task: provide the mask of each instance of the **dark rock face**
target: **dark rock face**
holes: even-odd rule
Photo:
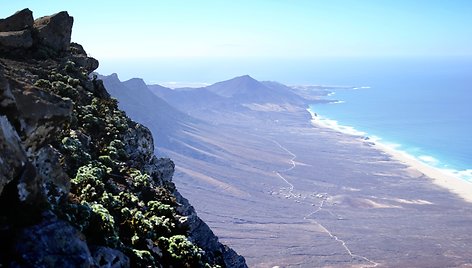
[[[207,226],[200,220],[191,206],[177,191],[172,181],[174,163],[169,159],[159,159],[154,154],[154,142],[150,131],[145,127],[130,120],[117,106],[116,100],[112,99],[100,80],[89,78],[90,73],[98,67],[98,60],[88,57],[81,45],[69,43],[73,19],[65,12],[38,19],[33,25],[30,10],[24,10],[0,22],[0,119],[0,267],[204,267],[219,265],[223,267],[245,267],[244,259],[222,245]],[[33,39],[31,44],[9,38],[20,33]]]
[[[23,10],[17,12],[13,15],[9,17],[4,19],[0,19],[0,32],[20,31],[25,29],[30,28],[33,26],[33,15],[31,10],[27,9],[23,9]]]
[[[174,173],[175,167],[173,161],[168,158],[158,158],[154,156],[148,164],[144,166],[144,168],[148,174],[149,174],[154,178],[158,178],[160,182],[164,184],[168,184],[172,182],[172,177]]]
[[[63,11],[58,13],[51,16],[47,16],[39,18],[34,21],[34,27],[37,31],[38,35],[38,41],[42,44],[56,50],[60,51],[64,51],[68,49],[70,45],[72,29],[73,22],[73,18],[69,16],[67,12]]]
[[[45,196],[42,187],[46,184],[54,184],[63,194],[67,193],[70,186],[70,181],[63,171],[59,164],[59,155],[53,148],[46,144],[52,140],[54,136],[61,132],[62,125],[70,119],[72,108],[72,102],[34,87],[27,86],[17,81],[5,79],[4,74],[0,73],[1,86],[0,91],[0,110],[2,114],[0,119],[3,139],[1,143],[4,158],[2,167],[5,178],[1,179],[0,189],[10,181],[14,179],[18,180],[18,199],[30,203],[42,202]]]
[[[87,70],[89,74],[95,70],[99,67],[99,62],[95,59],[87,56],[87,54],[81,45],[76,43],[71,43],[70,46],[71,55],[73,59],[74,62],[80,66],[81,66]]]
[[[24,166],[27,160],[26,155],[21,145],[21,141],[19,137],[13,127],[5,116],[0,116],[0,150],[3,154],[0,154],[0,196],[2,192],[5,185],[6,185],[15,178],[16,178],[20,175],[22,167]]]
[[[43,189],[42,189],[45,193],[51,189],[54,189],[59,197],[64,196],[69,193],[71,185],[70,179],[69,178],[62,167],[60,161],[62,157],[58,150],[50,145],[46,145],[37,151],[33,159],[33,163],[35,166],[38,175],[42,184]],[[45,195],[52,198],[52,195],[47,194]],[[51,200],[52,203],[57,202],[57,200]]]
[[[33,21],[32,13],[29,9],[25,9],[5,19],[0,19],[0,51],[7,56],[29,58],[40,58],[44,59],[51,56],[56,56],[69,50],[73,23],[73,18],[64,11],[50,16],[46,16]],[[97,68],[99,63],[94,59],[85,56],[77,59],[81,65],[87,65],[88,69]]]
[[[33,41],[30,30],[22,30],[22,31],[0,32],[0,46],[12,48],[29,48],[33,45]]]
[[[61,98],[33,87],[22,90],[21,85],[17,85],[12,92],[16,102],[15,104],[16,112],[22,119],[20,122],[22,130],[21,133],[25,145],[27,150],[36,151],[37,147],[42,145],[50,137],[61,130],[61,125],[68,121],[72,112],[72,102],[69,100]]]
[[[137,123],[133,127],[129,129],[128,133],[124,136],[125,149],[134,165],[138,165],[142,164],[149,163],[151,159],[154,155],[154,144],[151,132],[145,127]]]
[[[53,220],[44,222],[34,226],[23,229],[16,239],[17,242],[14,248],[14,260],[9,264],[12,267],[91,267],[93,260],[86,242],[84,236],[68,223],[58,220]]]

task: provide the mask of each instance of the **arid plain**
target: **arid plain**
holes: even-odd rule
[[[371,142],[360,137],[346,135],[329,129],[313,126],[306,111],[300,109],[295,111],[253,113],[249,115],[240,113],[208,116],[213,125],[205,129],[197,129],[186,134],[192,137],[191,146],[200,152],[199,157],[167,151],[176,164],[175,182],[184,195],[188,197],[200,215],[223,241],[244,256],[251,267],[472,267],[472,205],[459,196],[436,184],[429,178],[414,168],[401,163],[390,155],[374,147]]]

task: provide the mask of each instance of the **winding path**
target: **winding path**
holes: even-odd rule
[[[297,197],[293,194],[294,186],[294,185],[287,180],[281,173],[282,172],[287,172],[295,168],[296,166],[295,160],[297,156],[287,149],[281,145],[281,144],[274,140],[270,140],[273,142],[286,152],[291,155],[292,158],[289,160],[291,163],[291,167],[288,168],[284,170],[278,171],[274,171],[283,181],[289,185],[289,190],[288,194],[289,198],[290,196]]]
[[[362,267],[376,267],[380,264],[364,256],[358,255],[359,254],[354,254],[351,250],[347,245],[346,242],[335,235],[319,222],[313,219],[309,219],[308,217],[312,216],[322,210],[325,202],[328,198],[325,196],[323,196],[323,199],[320,204],[318,208],[314,211],[308,214],[303,219],[308,220],[318,225],[332,238],[336,241],[339,242],[346,251],[351,257],[352,259],[356,259],[365,261],[371,264],[372,265],[364,266]],[[329,210],[328,212],[333,215]]]
[[[326,233],[332,238],[339,243],[340,243],[350,257],[355,260],[362,260],[371,264],[363,267],[376,267],[380,264],[367,258],[367,257],[356,254],[353,253],[351,249],[347,246],[346,242],[335,235],[330,231],[323,225],[314,219],[309,219],[309,217],[314,215],[323,209],[325,203],[329,197],[328,193],[319,195],[322,200],[316,210],[304,216],[303,220],[307,220],[316,224]],[[283,181],[289,185],[288,197],[298,197],[293,193],[294,189],[294,185],[287,180],[281,173],[286,172],[292,170],[297,166],[295,160],[297,156],[293,153],[283,146],[278,142],[274,140],[270,140],[291,156],[289,160],[292,166],[284,170],[274,171]],[[330,214],[335,215],[331,211],[327,210]]]

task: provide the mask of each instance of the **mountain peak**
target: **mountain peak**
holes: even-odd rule
[[[108,76],[108,77],[112,79],[120,80],[117,73],[113,73]]]
[[[144,90],[142,89],[148,90],[147,86],[143,79],[139,78],[132,78],[128,80],[123,82],[123,83],[126,87],[131,88],[139,89]]]
[[[239,76],[225,81],[219,82],[207,87],[206,88],[210,91],[226,98],[235,96],[236,95],[246,94],[250,92],[258,91],[267,89],[263,84],[248,75]]]
[[[246,83],[260,84],[260,82],[249,75],[241,75],[243,76],[238,76],[232,79],[228,80],[229,81],[240,81]]]
[[[244,79],[251,80],[255,80],[254,78],[247,74],[245,75],[240,76],[233,78],[236,79]]]

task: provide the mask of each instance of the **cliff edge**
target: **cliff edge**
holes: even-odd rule
[[[124,112],[118,109],[116,99],[111,98],[100,80],[89,76],[98,66],[98,61],[88,56],[82,46],[70,42],[73,20],[66,11],[34,20],[30,10],[24,9],[5,19],[0,19],[0,239],[0,267],[170,267],[247,267],[243,258],[219,242],[208,226],[199,218],[191,205],[179,194],[172,181],[174,166],[172,160],[155,157],[153,137],[147,128],[129,119]]]

